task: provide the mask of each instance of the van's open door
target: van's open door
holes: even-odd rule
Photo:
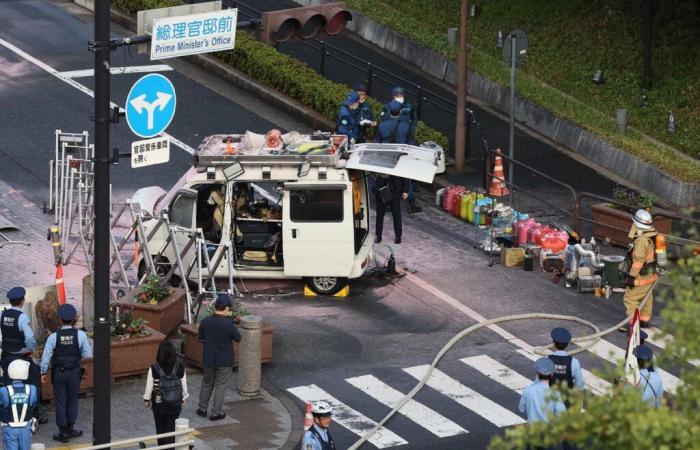
[[[286,183],[283,200],[283,248],[284,272],[286,276],[331,277],[349,277],[354,263],[353,203],[350,183],[340,181],[336,183],[315,181],[302,183]]]
[[[406,144],[390,144],[368,143],[354,146],[347,161],[346,168],[401,177],[431,184],[438,167],[438,156],[434,150]]]

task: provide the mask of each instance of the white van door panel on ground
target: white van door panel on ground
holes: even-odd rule
[[[346,168],[401,177],[431,184],[438,167],[438,158],[434,150],[426,148],[403,144],[390,144],[368,143],[354,146],[347,161]]]
[[[354,261],[353,220],[351,184],[347,183],[310,182],[301,184],[293,183],[285,184],[283,204],[283,240],[284,272],[286,276],[307,276],[312,277],[321,276],[346,277],[350,275]]]

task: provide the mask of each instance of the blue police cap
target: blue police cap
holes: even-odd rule
[[[74,306],[70,304],[66,303],[67,304],[60,305],[57,311],[59,318],[64,321],[71,321],[76,318],[77,312]]]
[[[648,334],[643,330],[640,330],[640,340],[644,341],[645,340],[648,338]]]
[[[360,98],[358,93],[354,91],[351,91],[347,96],[345,103],[346,105],[350,105],[350,104],[359,102]]]
[[[216,305],[227,307],[225,306],[231,307],[232,303],[230,296],[228,294],[224,293],[225,294],[220,294],[218,295],[215,303],[216,303]]]
[[[26,294],[26,290],[22,287],[13,287],[15,288],[10,289],[7,294],[7,298],[11,301],[18,300],[20,300],[24,298]]]
[[[546,357],[542,357],[535,361],[534,366],[535,371],[539,374],[544,375],[553,375],[555,367],[553,361]]]
[[[392,90],[392,96],[403,95],[404,95],[404,91],[403,87],[399,86],[395,86]]]
[[[653,358],[653,353],[651,349],[645,345],[640,345],[635,348],[634,353],[637,358],[637,359],[645,361],[651,361]]]
[[[402,104],[394,100],[389,103],[388,107],[391,114],[397,114],[401,111],[402,105]]]
[[[570,342],[572,337],[570,332],[566,328],[560,327],[556,327],[551,332],[551,336],[552,340],[556,343],[567,344]]]

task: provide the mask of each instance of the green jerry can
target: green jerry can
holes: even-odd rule
[[[483,194],[472,193],[468,201],[467,210],[467,216],[466,220],[470,223],[474,223],[475,215],[475,206],[476,202],[484,197]]]
[[[469,198],[474,194],[470,192],[466,192],[459,197],[460,199],[460,217],[461,219],[466,221],[468,216]]]

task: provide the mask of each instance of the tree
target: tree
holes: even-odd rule
[[[657,410],[644,404],[637,390],[625,384],[615,384],[611,395],[588,398],[585,412],[571,410],[547,423],[528,425],[506,431],[505,436],[494,437],[489,450],[507,450],[556,445],[563,439],[580,448],[620,450],[651,450],[700,449],[700,369],[686,362],[700,359],[700,256],[690,253],[678,260],[666,278],[673,284],[671,288],[660,293],[660,301],[666,305],[661,315],[665,319],[664,332],[674,336],[674,340],[657,359],[661,365],[670,364],[683,368],[681,378],[684,382],[673,398]],[[603,376],[611,380],[622,375],[621,369],[615,369]],[[573,404],[581,398],[581,393],[566,394],[572,397]]]

